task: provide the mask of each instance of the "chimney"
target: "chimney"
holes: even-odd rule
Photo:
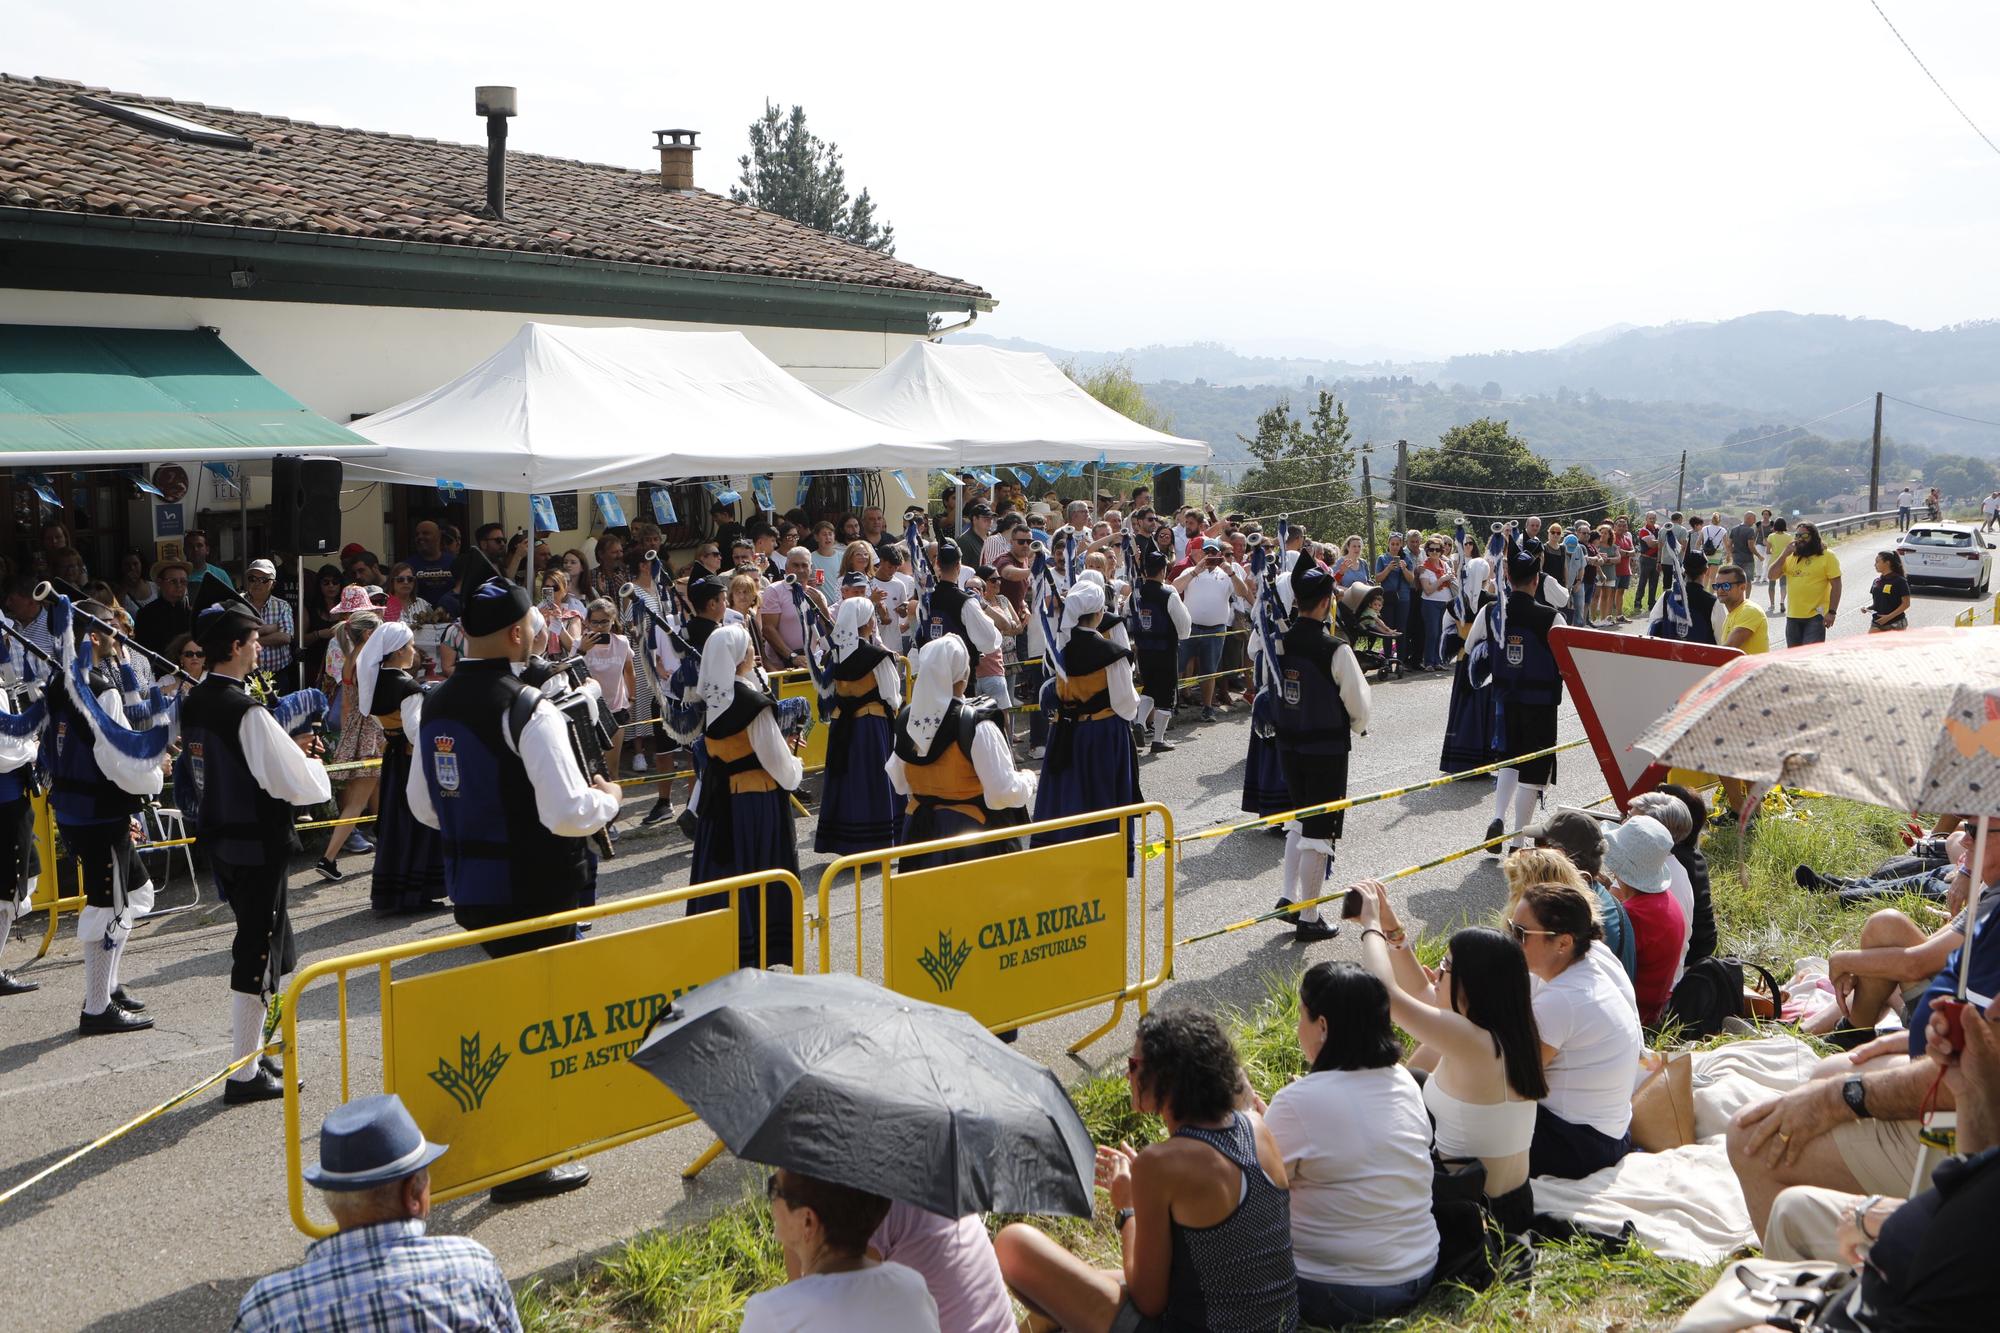
[[[515,87],[494,85],[476,87],[476,114],[486,119],[488,135],[487,185],[487,212],[496,220],[505,220],[505,200],[506,188],[505,151],[507,135],[507,120],[517,114],[517,91]]]
[[[690,191],[694,190],[693,155],[698,149],[696,143],[697,131],[684,129],[669,129],[654,131],[661,162],[660,180],[663,189],[677,191]]]

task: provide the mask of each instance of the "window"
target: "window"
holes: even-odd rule
[[[254,147],[250,139],[240,134],[211,127],[154,106],[118,103],[85,95],[77,95],[79,103],[119,121],[174,139],[248,151]]]
[[[1916,528],[1911,530],[1907,539],[1908,546],[1949,549],[1970,549],[1974,546],[1970,532],[1942,529]]]

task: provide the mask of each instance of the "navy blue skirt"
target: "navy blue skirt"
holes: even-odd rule
[[[835,721],[831,726],[845,733],[843,747],[829,743],[828,754],[842,754],[844,772],[834,772],[830,766],[823,777],[814,845],[816,852],[842,854],[871,851],[893,846],[898,842],[900,802],[888,779],[887,764],[893,749],[893,735],[889,719],[872,715]]]
[[[985,817],[983,823],[963,807],[933,802],[920,802],[902,817],[896,845],[910,845],[1028,823],[1028,811],[1020,808],[981,812]],[[901,857],[896,861],[898,873],[972,861],[1025,850],[1024,841],[1018,838],[1007,838],[971,845],[947,852]]]
[[[736,794],[704,792],[694,838],[690,883],[697,884],[761,871],[786,870],[796,875],[799,869],[793,809],[788,791],[780,790]],[[771,919],[764,956],[769,964],[789,964],[792,954],[792,895],[788,889],[776,884],[765,886],[762,896],[753,888],[737,889],[739,914],[739,966],[757,967],[761,919],[766,911]],[[687,909],[689,916],[728,908],[728,894],[718,892],[689,899]],[[728,803],[727,820],[714,818],[715,802]]]
[[[1051,744],[1039,779],[1033,818],[1038,822],[1136,803],[1141,800],[1137,754],[1129,721],[1116,716],[1073,723],[1066,755],[1059,744]],[[1116,820],[1079,825],[1035,834],[1030,845],[1041,846],[1105,835],[1116,831]],[[1133,824],[1126,821],[1127,873],[1132,869]]]
[[[1276,694],[1267,687],[1259,691],[1253,703],[1250,734],[1246,756],[1240,809],[1253,815],[1268,816],[1295,808],[1284,774],[1275,737]],[[1263,731],[1271,731],[1273,736],[1265,737]]]
[[[1441,772],[1460,773],[1496,762],[1500,756],[1494,745],[1492,734],[1492,701],[1491,686],[1475,689],[1470,682],[1468,660],[1462,657],[1455,665],[1440,763]]]
[[[446,896],[440,832],[415,819],[404,796],[410,771],[410,758],[401,739],[392,739],[383,752],[380,774],[379,814],[374,832],[376,849],[371,882],[371,907],[378,912],[418,911],[440,903]]]

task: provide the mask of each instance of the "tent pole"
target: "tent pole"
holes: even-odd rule
[[[247,461],[239,465],[238,481],[239,503],[239,538],[241,546],[239,560],[245,571],[249,562],[248,521],[247,515],[249,478]]]

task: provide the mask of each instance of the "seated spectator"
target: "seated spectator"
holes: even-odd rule
[[[1637,962],[1633,929],[1623,903],[1607,889],[1600,878],[1604,847],[1603,822],[1581,811],[1565,811],[1526,831],[1536,847],[1511,853],[1503,864],[1503,874],[1508,885],[1510,905],[1529,883],[1551,881],[1570,882],[1569,869],[1576,871],[1596,903],[1603,943],[1617,959],[1629,979],[1636,975]],[[1536,856],[1535,851],[1547,851],[1554,855]]]
[[[1658,1024],[1687,948],[1688,928],[1680,907],[1670,892],[1668,871],[1674,839],[1660,822],[1644,815],[1633,815],[1610,831],[1607,837],[1604,867],[1611,893],[1623,903],[1633,925],[1638,970],[1633,982],[1641,1024],[1650,1027]]]
[[[1599,923],[1579,876],[1569,880],[1529,884],[1511,909],[1506,924],[1524,950],[1530,972],[1542,981],[1532,1000],[1550,1092],[1538,1107],[1529,1164],[1530,1174],[1580,1178],[1620,1160],[1631,1148],[1630,1123],[1634,1078],[1643,1044],[1632,983],[1602,943]]]
[[[1947,839],[1963,823],[1958,815],[1946,815],[1925,835],[1912,839],[1907,852],[1885,859],[1863,876],[1846,877],[1821,874],[1803,863],[1794,868],[1793,879],[1803,889],[1837,893],[1844,905],[1881,897],[1924,896],[1942,901],[1947,895],[1955,857],[1947,851]]]
[[[1907,1198],[1921,1158],[1920,1115],[1929,1109],[1955,1110],[1950,1082],[1939,1084],[1939,1063],[1926,1058],[1930,1004],[1957,993],[1960,968],[1965,967],[1969,993],[1992,997],[2000,988],[2000,945],[1995,944],[1997,914],[1982,914],[1966,947],[1954,952],[1910,1009],[1906,1058],[1893,1034],[1824,1064],[1820,1076],[1789,1092],[1743,1109],[1731,1120],[1726,1144],[1754,1226],[1763,1236],[1776,1194],[1787,1185],[1810,1185],[1852,1193]],[[1991,820],[1980,878],[1990,896],[2000,879],[2000,820]],[[1969,881],[1970,858],[1960,881]]]
[[[1125,1145],[1097,1148],[1097,1183],[1108,1192],[1116,1217],[1123,1262],[1118,1270],[1097,1270],[1031,1224],[1012,1223],[995,1236],[995,1247],[1003,1275],[1023,1305],[1071,1333],[1137,1333],[1141,1330],[1257,1329],[1283,1333],[1299,1326],[1287,1177],[1277,1145],[1258,1114],[1237,1109],[1241,1072],[1234,1044],[1212,1013],[1175,1005],[1142,1016],[1127,1067],[1134,1111],[1160,1115],[1169,1137],[1136,1153]]]
[[[411,1328],[519,1332],[521,1327],[510,1289],[492,1253],[470,1238],[425,1235],[431,1202],[428,1166],[448,1149],[427,1141],[396,1094],[363,1096],[334,1108],[322,1124],[319,1162],[303,1172],[306,1182],[321,1190],[338,1232],[311,1245],[299,1267],[260,1279],[242,1299],[234,1326],[236,1333],[314,1329]]]
[[[1522,948],[1509,934],[1480,926],[1456,930],[1434,977],[1417,962],[1382,884],[1365,881],[1350,887],[1364,894],[1359,917],[1363,966],[1389,986],[1390,1012],[1396,1023],[1421,1043],[1409,1064],[1430,1071],[1422,1096],[1434,1125],[1436,1154],[1447,1163],[1479,1161],[1484,1169],[1488,1209],[1510,1235],[1527,1230],[1534,1212],[1527,1172],[1538,1103],[1548,1094],[1541,1039],[1533,1012],[1530,975]]]
[[[1676,848],[1693,834],[1697,827],[1686,806],[1676,798],[1664,792],[1654,791],[1633,798],[1627,808],[1627,815],[1651,817],[1665,827]],[[1670,852],[1665,867],[1668,878],[1668,892],[1681,912],[1686,933],[1681,957],[1673,978],[1676,984],[1688,965],[1695,960],[1692,954],[1695,905],[1691,880],[1685,868]]]
[[[894,1201],[869,1241],[869,1256],[915,1270],[923,1279],[937,1307],[937,1320],[941,1333],[1014,1333],[1016,1326],[1012,1306],[985,1223],[977,1213],[953,1220],[901,1201]]]
[[[889,1213],[890,1200],[854,1188],[779,1169],[766,1180],[774,1230],[784,1254],[788,1283],[750,1297],[743,1312],[742,1333],[802,1333],[806,1330],[829,1329],[938,1331],[938,1309],[920,1273],[899,1263],[877,1261],[867,1253],[870,1237]]]
[[[1690,938],[1687,963],[1691,964],[1714,955],[1718,939],[1711,899],[1708,866],[1700,845],[1706,823],[1707,808],[1703,797],[1684,785],[1667,783],[1656,790],[1677,799],[1688,812],[1690,830],[1686,837],[1677,839],[1673,854],[1675,862],[1686,873],[1693,907],[1690,917]],[[1669,824],[1669,831],[1674,833],[1676,826]]]
[[[1298,1037],[1310,1071],[1274,1095],[1264,1118],[1281,1155],[1291,1194],[1291,1231],[1300,1318],[1309,1326],[1335,1328],[1399,1314],[1419,1301],[1431,1285],[1439,1253],[1439,1233],[1431,1211],[1431,1128],[1422,1091],[1400,1060],[1401,1049],[1391,1024],[1391,989],[1382,979],[1350,963],[1321,962],[1301,977]],[[1373,939],[1381,936],[1379,905],[1371,897],[1363,912]],[[1351,1127],[1367,1125],[1367,1151],[1356,1151]]]

